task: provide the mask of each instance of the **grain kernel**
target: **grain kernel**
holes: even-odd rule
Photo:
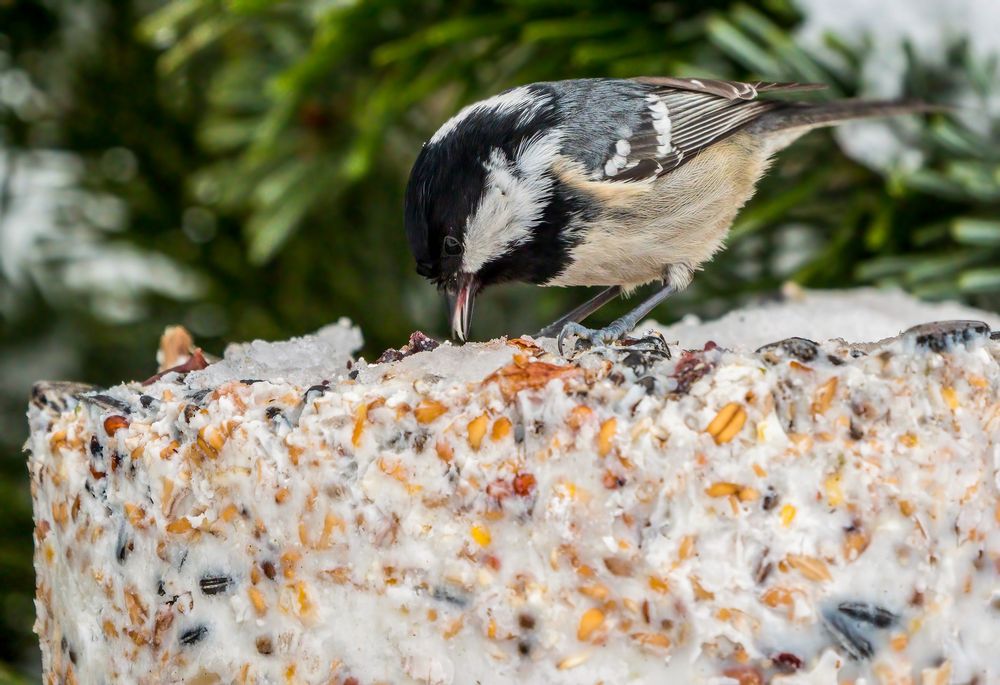
[[[492,441],[497,442],[505,438],[510,433],[512,425],[511,421],[506,417],[499,417],[494,423],[491,432],[491,437]]]
[[[591,656],[590,652],[582,652],[569,656],[560,661],[557,665],[558,670],[568,670],[581,665],[587,661]]]
[[[741,403],[731,402],[723,407],[705,430],[713,437],[716,444],[723,444],[732,440],[740,431],[746,422],[747,416],[746,412]]]
[[[352,445],[355,447],[359,447],[367,418],[368,408],[368,403],[361,403],[356,411],[355,420],[352,436]]]
[[[193,529],[191,523],[185,516],[167,524],[166,530],[171,533],[185,533],[190,531]]]
[[[486,527],[479,524],[474,524],[470,530],[470,535],[476,543],[482,547],[490,546],[491,542],[491,535],[489,531]]]
[[[631,634],[630,638],[645,646],[664,649],[669,649],[671,643],[668,636],[658,633],[645,633],[641,632]]]
[[[727,497],[735,494],[739,492],[740,488],[739,484],[728,482],[716,482],[706,489],[705,493],[711,497]]]
[[[263,615],[267,610],[266,602],[262,592],[258,588],[251,586],[248,591],[251,602],[255,610],[259,615]]]
[[[834,507],[838,506],[844,502],[844,496],[841,484],[841,478],[839,474],[834,474],[827,477],[824,481],[824,488],[829,505]]]
[[[61,527],[68,521],[68,508],[65,502],[52,503],[51,509],[53,518],[57,524]],[[131,506],[126,504],[126,511],[128,506]]]
[[[956,393],[953,387],[949,386],[941,388],[941,393],[942,397],[951,409],[954,410],[958,408],[958,401]]]
[[[145,516],[145,512],[141,506],[131,503],[125,503],[124,508],[126,516],[131,524],[136,527],[140,527]]]
[[[595,584],[597,585],[584,586],[580,587],[578,591],[582,594],[586,596],[599,601],[603,601],[607,599],[609,595],[609,591],[607,587],[602,584]]]
[[[285,578],[291,579],[295,577],[295,570],[296,564],[301,557],[300,553],[294,550],[289,550],[281,555],[280,557],[283,570],[283,574]]]
[[[700,583],[700,580],[695,576],[691,576],[689,580],[691,584],[694,595],[699,600],[711,600],[715,598],[714,593],[705,589]]]
[[[764,677],[756,667],[750,666],[736,666],[724,670],[723,673],[728,679],[735,680],[740,685],[764,685]]]
[[[484,414],[469,422],[467,427],[468,435],[468,443],[473,450],[479,450],[486,432],[488,421],[488,417]]]
[[[685,560],[689,558],[693,552],[695,539],[693,535],[687,535],[683,537],[679,547],[679,556],[681,560]]]
[[[177,451],[180,447],[180,443],[176,440],[172,440],[168,445],[161,450],[159,455],[161,459],[165,460],[169,460]]]
[[[766,605],[772,608],[776,608],[780,605],[785,605],[790,607],[795,603],[791,592],[786,589],[779,587],[774,587],[767,590],[760,599]]]
[[[107,637],[113,637],[117,638],[119,634],[113,623],[109,620],[105,619],[102,624],[103,631]]]
[[[796,515],[796,508],[791,504],[784,504],[779,513],[782,524],[786,527],[790,526]]]
[[[657,576],[649,576],[649,587],[656,592],[665,593],[669,593],[669,584],[664,580]]]
[[[812,405],[812,410],[814,414],[824,414],[830,407],[836,392],[838,383],[838,380],[836,376],[832,377],[817,390]]]
[[[439,459],[447,463],[451,462],[454,456],[454,451],[450,443],[440,439],[435,445],[435,450]]]
[[[610,452],[612,445],[612,441],[617,429],[617,419],[613,417],[602,422],[598,437],[598,452],[599,456],[604,457]]]
[[[577,405],[569,414],[567,421],[568,426],[574,429],[578,429],[593,415],[593,411],[588,407],[584,405]]]
[[[605,617],[603,612],[600,609],[592,608],[583,613],[579,622],[577,634],[578,640],[587,642],[597,629],[604,623]]]
[[[417,421],[422,424],[431,423],[448,411],[447,407],[443,404],[435,400],[423,399],[414,410],[414,415]]]
[[[832,577],[825,562],[821,559],[805,555],[790,555],[786,558],[789,564],[803,575],[811,580],[819,582],[831,581]]]
[[[299,581],[294,585],[295,593],[295,599],[297,603],[295,607],[298,616],[308,616],[312,610],[312,605],[307,592],[305,582]]]
[[[852,530],[846,534],[843,548],[844,558],[850,561],[858,558],[867,548],[870,541],[866,533],[860,530]]]

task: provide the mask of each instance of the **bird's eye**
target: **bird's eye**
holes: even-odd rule
[[[446,236],[443,242],[443,249],[445,254],[451,256],[456,256],[462,253],[462,247],[460,242],[453,236]]]

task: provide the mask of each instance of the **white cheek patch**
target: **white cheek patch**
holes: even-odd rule
[[[444,123],[430,139],[429,144],[438,143],[456,129],[462,121],[475,112],[488,110],[492,110],[499,114],[520,110],[519,124],[526,124],[541,109],[550,103],[550,96],[545,93],[534,92],[526,86],[521,86],[468,106],[459,111],[456,115]]]
[[[549,169],[559,153],[560,134],[552,131],[526,141],[516,153],[512,162],[500,150],[494,149],[485,165],[487,172],[483,197],[468,222],[465,229],[462,271],[474,274],[486,264],[502,256],[511,249],[530,240],[533,228],[538,225],[551,194],[553,179]]]

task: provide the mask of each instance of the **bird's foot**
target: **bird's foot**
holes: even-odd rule
[[[575,322],[567,323],[560,332],[557,338],[557,344],[560,354],[564,354],[565,341],[570,337],[576,337],[576,348],[578,349],[596,346],[607,346],[624,338],[633,328],[626,322],[619,319],[600,329],[592,329]]]

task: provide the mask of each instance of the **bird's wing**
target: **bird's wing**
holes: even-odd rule
[[[645,98],[646,104],[637,127],[610,147],[601,175],[604,180],[635,181],[656,177],[677,168],[714,143],[738,131],[766,112],[782,106],[781,101],[759,99],[757,94],[820,89],[823,85],[792,83],[747,83],[704,79],[648,78],[634,79],[648,88]]]

